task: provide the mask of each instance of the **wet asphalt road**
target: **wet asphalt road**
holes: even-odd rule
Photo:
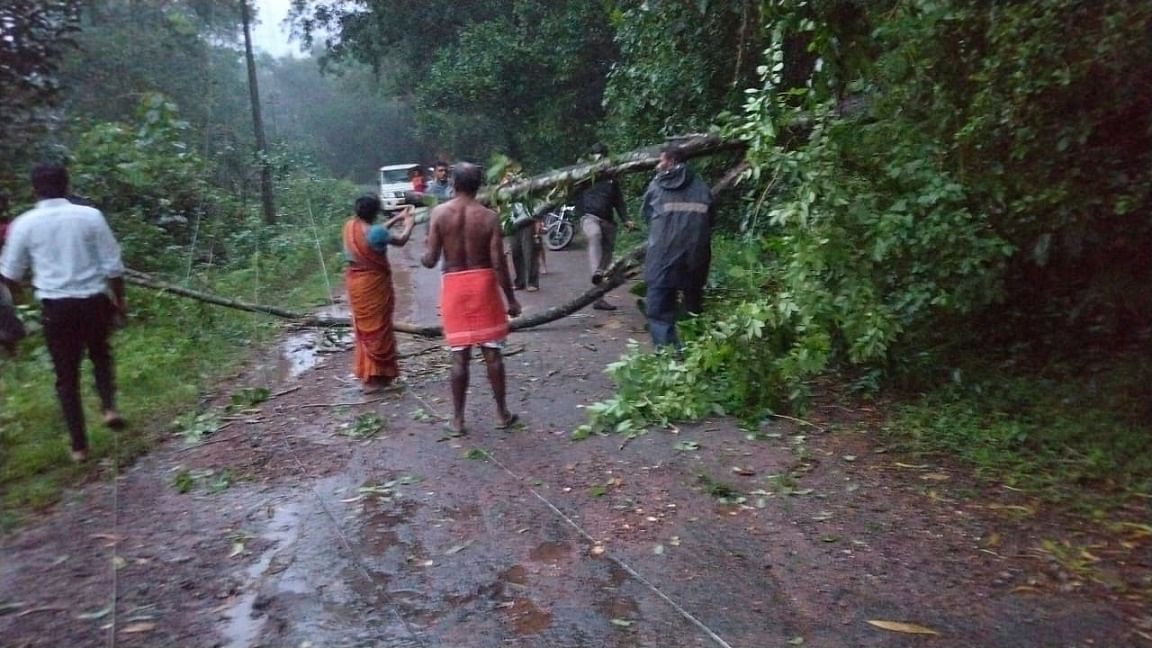
[[[349,376],[350,353],[317,354],[318,345],[293,334],[284,348],[220,389],[260,383],[283,396],[268,400],[209,445],[188,449],[173,439],[119,476],[88,485],[38,523],[4,540],[0,574],[0,601],[22,604],[0,612],[0,646],[14,646],[525,647],[634,647],[905,646],[1136,646],[1120,608],[1090,597],[1050,595],[1028,585],[1032,564],[1010,557],[1009,547],[987,543],[993,532],[1026,547],[1036,542],[1024,527],[1012,538],[974,504],[950,498],[892,471],[890,460],[866,458],[871,440],[860,438],[851,460],[811,430],[782,421],[752,441],[729,420],[715,419],[636,437],[598,437],[572,443],[568,433],[585,420],[582,406],[612,394],[604,369],[633,339],[648,342],[632,298],[623,287],[610,298],[622,308],[610,313],[588,310],[537,329],[513,334],[508,347],[509,404],[524,423],[512,431],[497,430],[482,363],[474,364],[468,408],[469,436],[445,438],[442,417],[450,411],[445,353],[433,342],[401,338],[406,391],[365,402]],[[415,265],[422,246],[419,237],[393,257],[401,320],[435,322],[439,276]],[[585,289],[587,272],[583,250],[550,253],[540,293],[520,293],[527,312],[544,309]],[[243,474],[223,492],[177,493],[170,484],[177,468]],[[925,637],[886,631],[867,623],[876,619],[915,623],[940,634]],[[358,417],[373,414],[383,422],[381,434],[366,440],[347,436]],[[730,485],[734,496],[717,500],[705,486]],[[118,554],[115,581],[103,561],[110,550]],[[102,608],[110,590],[117,594],[115,615]]]
[[[670,449],[678,438],[658,432],[622,445],[621,439],[567,440],[567,433],[584,420],[581,406],[611,392],[601,368],[618,357],[631,337],[646,342],[642,319],[623,289],[612,297],[622,308],[614,313],[589,312],[512,337],[508,362],[510,404],[523,415],[524,427],[512,432],[497,431],[482,364],[473,369],[468,415],[471,432],[465,439],[444,439],[438,421],[420,421],[416,412],[441,416],[449,412],[446,374],[410,377],[410,392],[376,409],[390,420],[388,437],[359,447],[343,469],[278,506],[268,532],[281,535],[263,572],[254,571],[253,617],[232,625],[251,633],[232,645],[540,647],[851,646],[920,645],[927,637],[880,632],[867,619],[911,620],[940,632],[933,645],[1092,645],[1093,637],[1108,638],[1115,620],[1105,608],[1084,606],[1071,615],[1064,606],[986,591],[964,579],[965,564],[980,557],[933,553],[899,555],[921,542],[900,533],[932,535],[936,516],[896,510],[885,516],[895,540],[887,551],[884,533],[864,541],[805,531],[804,523],[827,515],[824,502],[775,500],[763,508],[722,504],[700,491],[698,476],[724,475],[733,462],[751,465],[762,475],[782,475],[798,465],[794,447],[754,448],[729,422],[714,422],[688,428],[712,452],[690,455]],[[520,295],[528,310],[543,308],[583,289],[586,273],[581,249],[551,254],[541,293]],[[414,266],[418,245],[394,258],[410,322],[434,321],[438,276]],[[869,516],[866,496],[848,507]]]

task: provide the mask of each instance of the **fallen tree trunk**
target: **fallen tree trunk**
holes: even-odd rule
[[[519,317],[511,321],[510,330],[515,331],[536,327],[568,316],[586,307],[621,285],[637,270],[645,259],[646,243],[640,243],[624,253],[612,263],[603,275],[603,281],[572,300],[537,313]],[[143,287],[243,311],[270,315],[289,320],[300,327],[333,328],[347,327],[351,325],[350,318],[313,316],[267,305],[249,303],[179,286],[162,281],[142,272],[127,270],[124,276],[126,282]],[[437,325],[419,325],[402,322],[394,322],[394,331],[427,338],[442,337],[442,328]],[[712,189],[713,194],[718,194],[733,186],[746,166],[743,161],[728,171]]]
[[[124,276],[127,283],[220,306],[248,312],[270,315],[291,321],[299,327],[332,328],[350,327],[352,321],[347,317],[312,316],[273,306],[244,302],[171,284],[137,271],[127,270]],[[563,318],[584,308],[625,282],[630,272],[644,259],[644,244],[637,246],[621,257],[606,271],[603,282],[572,300],[546,310],[512,320],[510,327],[513,331],[535,327]],[[393,325],[395,331],[428,338],[442,337],[442,328],[437,325],[419,325],[396,321]]]
[[[558,187],[569,187],[599,174],[614,176],[640,172],[655,168],[659,160],[659,151],[665,144],[661,144],[634,150],[590,163],[580,164],[562,168],[493,190],[482,191],[477,198],[484,202],[496,201],[502,203],[518,197]],[[739,140],[726,140],[714,134],[692,134],[669,138],[667,144],[677,144],[689,159],[729,151],[743,151],[747,144]]]

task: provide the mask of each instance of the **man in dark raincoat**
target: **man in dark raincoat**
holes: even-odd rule
[[[680,345],[675,326],[679,300],[688,313],[694,314],[702,312],[703,290],[708,274],[711,256],[711,230],[714,213],[712,193],[709,186],[686,166],[684,153],[679,147],[670,146],[661,151],[657,174],[649,184],[643,200],[642,213],[649,230],[644,277],[647,285],[646,310],[650,333],[655,346]]]

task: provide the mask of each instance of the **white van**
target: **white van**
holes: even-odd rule
[[[381,200],[383,210],[387,212],[400,210],[404,205],[405,193],[413,191],[410,174],[413,169],[421,170],[421,165],[413,163],[382,166],[379,170],[379,196]]]

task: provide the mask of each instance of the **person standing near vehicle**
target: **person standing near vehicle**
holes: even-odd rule
[[[582,190],[575,198],[576,213],[581,215],[581,228],[587,240],[589,263],[592,274],[591,280],[596,286],[602,282],[604,272],[611,263],[615,244],[617,225],[613,215],[618,214],[624,225],[630,229],[635,225],[627,218],[626,207],[622,193],[615,179],[608,176],[598,175],[590,186]],[[600,142],[592,147],[592,161],[598,160],[607,155],[607,147]],[[616,307],[602,298],[593,303],[593,308],[599,310],[615,310]]]
[[[426,184],[426,193],[433,196],[442,202],[452,198],[453,194],[453,189],[448,177],[448,163],[441,161],[437,161],[434,166],[433,177],[431,181]]]
[[[412,190],[420,194],[426,193],[427,185],[423,168],[416,167],[409,171],[409,180],[412,186]]]
[[[21,282],[30,269],[36,297],[41,301],[43,332],[56,374],[56,391],[71,438],[72,459],[83,462],[88,456],[88,442],[79,390],[80,366],[85,350],[92,361],[97,391],[102,404],[104,425],[114,429],[123,427],[124,421],[116,409],[112,354],[109,342],[115,317],[127,314],[120,247],[101,212],[94,208],[75,204],[68,200],[69,176],[65,167],[57,164],[44,164],[33,168],[31,182],[38,201],[35,208],[17,217],[9,228],[8,239],[0,256],[0,279],[19,295]]]
[[[479,346],[487,367],[487,373],[497,407],[498,429],[509,428],[518,419],[506,406],[505,369],[501,350],[509,331],[508,316],[517,317],[522,310],[515,296],[505,260],[502,232],[497,214],[475,200],[481,184],[481,171],[476,165],[461,163],[454,170],[455,198],[436,206],[431,213],[422,265],[431,269],[443,258],[440,306],[444,337],[451,352],[451,386],[454,414],[448,431],[454,435],[465,434],[464,411],[472,347]]]
[[[683,308],[692,315],[702,312],[704,286],[708,276],[711,254],[711,231],[714,214],[712,190],[685,164],[686,157],[678,146],[668,146],[661,151],[656,175],[647,187],[642,206],[642,216],[649,229],[644,275],[647,287],[645,312],[653,342],[657,347],[669,345],[680,347],[675,325],[681,295]]]

